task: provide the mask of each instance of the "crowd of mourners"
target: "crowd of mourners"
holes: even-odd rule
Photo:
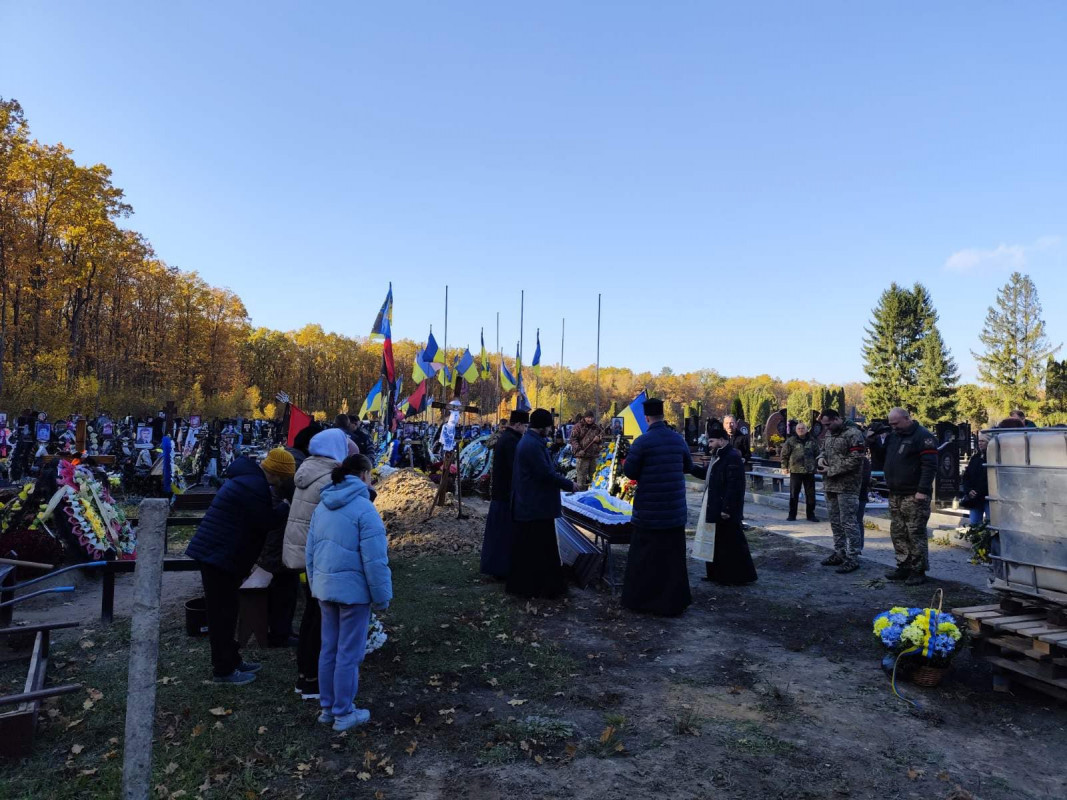
[[[241,685],[253,682],[262,665],[243,659],[236,638],[240,586],[257,565],[272,575],[268,588],[269,644],[296,647],[295,691],[304,699],[319,701],[319,722],[342,732],[370,720],[369,710],[355,707],[360,665],[364,657],[371,611],[387,609],[393,596],[385,527],[375,507],[371,476],[370,443],[357,423],[341,414],[330,429],[314,423],[296,435],[292,448],[274,448],[258,463],[244,456],[234,461],[187,549],[187,555],[198,562],[205,595],[214,682]],[[301,583],[306,601],[298,635],[292,629]]]
[[[371,611],[387,609],[393,596],[385,527],[373,503],[371,445],[357,421],[340,414],[330,428],[313,423],[296,436],[292,447],[272,449],[260,463],[244,456],[234,461],[186,552],[199,565],[206,601],[214,681],[237,685],[253,682],[262,665],[244,660],[236,640],[238,591],[256,566],[272,575],[268,588],[269,644],[296,647],[295,690],[303,699],[319,701],[319,722],[342,732],[367,721],[371,712],[355,706]],[[667,616],[679,615],[691,604],[686,533],[689,522],[687,478],[703,480],[703,498],[696,522],[706,580],[725,585],[744,585],[758,580],[743,529],[749,451],[747,434],[733,417],[711,422],[706,433],[707,463],[695,463],[688,443],[665,420],[662,400],[644,401],[645,432],[631,443],[621,470],[637,484],[621,602],[629,610]],[[927,530],[938,452],[936,438],[901,408],[893,408],[886,423],[864,432],[831,408],[818,416],[826,433],[817,441],[805,424],[797,424],[781,448],[782,470],[790,474],[789,520],[797,520],[800,493],[804,492],[806,519],[815,520],[815,475],[821,475],[835,549],[822,563],[846,574],[858,568],[863,546],[863,518],[872,471],[885,474],[897,566],[886,577],[913,585],[924,583],[928,564]],[[560,598],[568,589],[557,541],[556,522],[562,511],[561,494],[587,490],[606,433],[588,411],[575,424],[568,439],[578,465],[576,481],[558,474],[552,455],[561,445],[550,410],[514,411],[493,436],[491,495],[481,554],[481,572],[504,582],[507,593],[526,598]],[[975,525],[988,517],[984,461],[987,438],[979,435],[978,447],[962,476],[963,500]],[[306,603],[298,634],[292,630],[301,589]],[[1001,423],[1001,428],[1027,425],[1020,413]]]

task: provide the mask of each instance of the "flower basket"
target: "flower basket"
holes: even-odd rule
[[[939,667],[927,665],[922,665],[917,667],[911,675],[911,679],[913,683],[919,686],[930,688],[938,686],[941,682],[944,676],[947,671],[947,667]]]

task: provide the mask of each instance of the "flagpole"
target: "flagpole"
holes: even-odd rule
[[[521,290],[520,301],[520,336],[518,353],[519,361],[519,366],[517,378],[521,377],[521,372],[523,352],[524,313],[524,290]]]
[[[564,352],[565,330],[565,317],[562,322],[561,341],[561,351],[559,373],[560,386],[559,403],[559,422],[562,426],[564,422],[563,415],[564,383],[564,374],[563,370]]]
[[[499,417],[499,411],[502,400],[502,386],[501,382],[502,370],[502,351],[500,343],[500,314],[498,310],[496,314],[496,342],[498,349],[498,372],[495,395],[496,405],[495,414]]]
[[[595,392],[595,417],[598,422],[599,420],[600,386],[599,381],[600,351],[601,317],[601,294],[598,293],[597,337],[596,351]]]

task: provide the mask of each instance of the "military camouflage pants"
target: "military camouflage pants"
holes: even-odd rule
[[[595,470],[596,462],[597,458],[577,458],[577,474],[575,483],[579,489],[583,490],[589,488],[592,482]]]
[[[891,537],[898,567],[918,572],[926,572],[928,568],[928,546],[927,525],[931,512],[931,500],[916,500],[913,494],[891,494],[889,498],[891,521]]]
[[[858,520],[859,495],[855,493],[837,492],[825,492],[833,538],[835,553],[847,562],[856,562],[862,548]]]

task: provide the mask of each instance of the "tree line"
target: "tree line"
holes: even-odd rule
[[[210,416],[273,416],[275,393],[285,391],[300,407],[324,416],[357,410],[381,371],[382,344],[329,332],[314,324],[290,332],[252,326],[239,295],[208,283],[196,273],[167,265],[143,235],[123,225],[133,211],[105,164],[79,165],[68,147],[34,140],[19,102],[0,98],[0,410],[40,409],[55,415],[78,413],[146,414],[174,399],[182,411]],[[1067,362],[1045,364],[1056,352],[1047,342],[1036,290],[1028,277],[1016,274],[998,295],[982,333],[983,354],[976,354],[984,387],[958,384],[958,371],[938,329],[932,298],[920,283],[909,289],[894,284],[881,295],[863,344],[868,380],[834,388],[809,380],[783,380],[767,375],[728,378],[709,368],[677,375],[666,366],[657,373],[601,366],[599,387],[594,366],[575,369],[544,365],[539,378],[528,368],[524,377],[530,401],[558,410],[564,421],[598,405],[602,415],[622,409],[642,390],[666,400],[669,417],[677,424],[686,412],[720,417],[731,411],[756,425],[780,407],[798,419],[830,404],[845,413],[881,417],[895,404],[912,408],[925,423],[961,416],[983,424],[989,414],[1019,406],[1030,413],[1067,414]],[[459,391],[491,416],[502,413],[509,399],[498,390],[499,358],[491,356],[492,376]],[[422,342],[394,341],[394,359],[410,391],[413,357]]]

